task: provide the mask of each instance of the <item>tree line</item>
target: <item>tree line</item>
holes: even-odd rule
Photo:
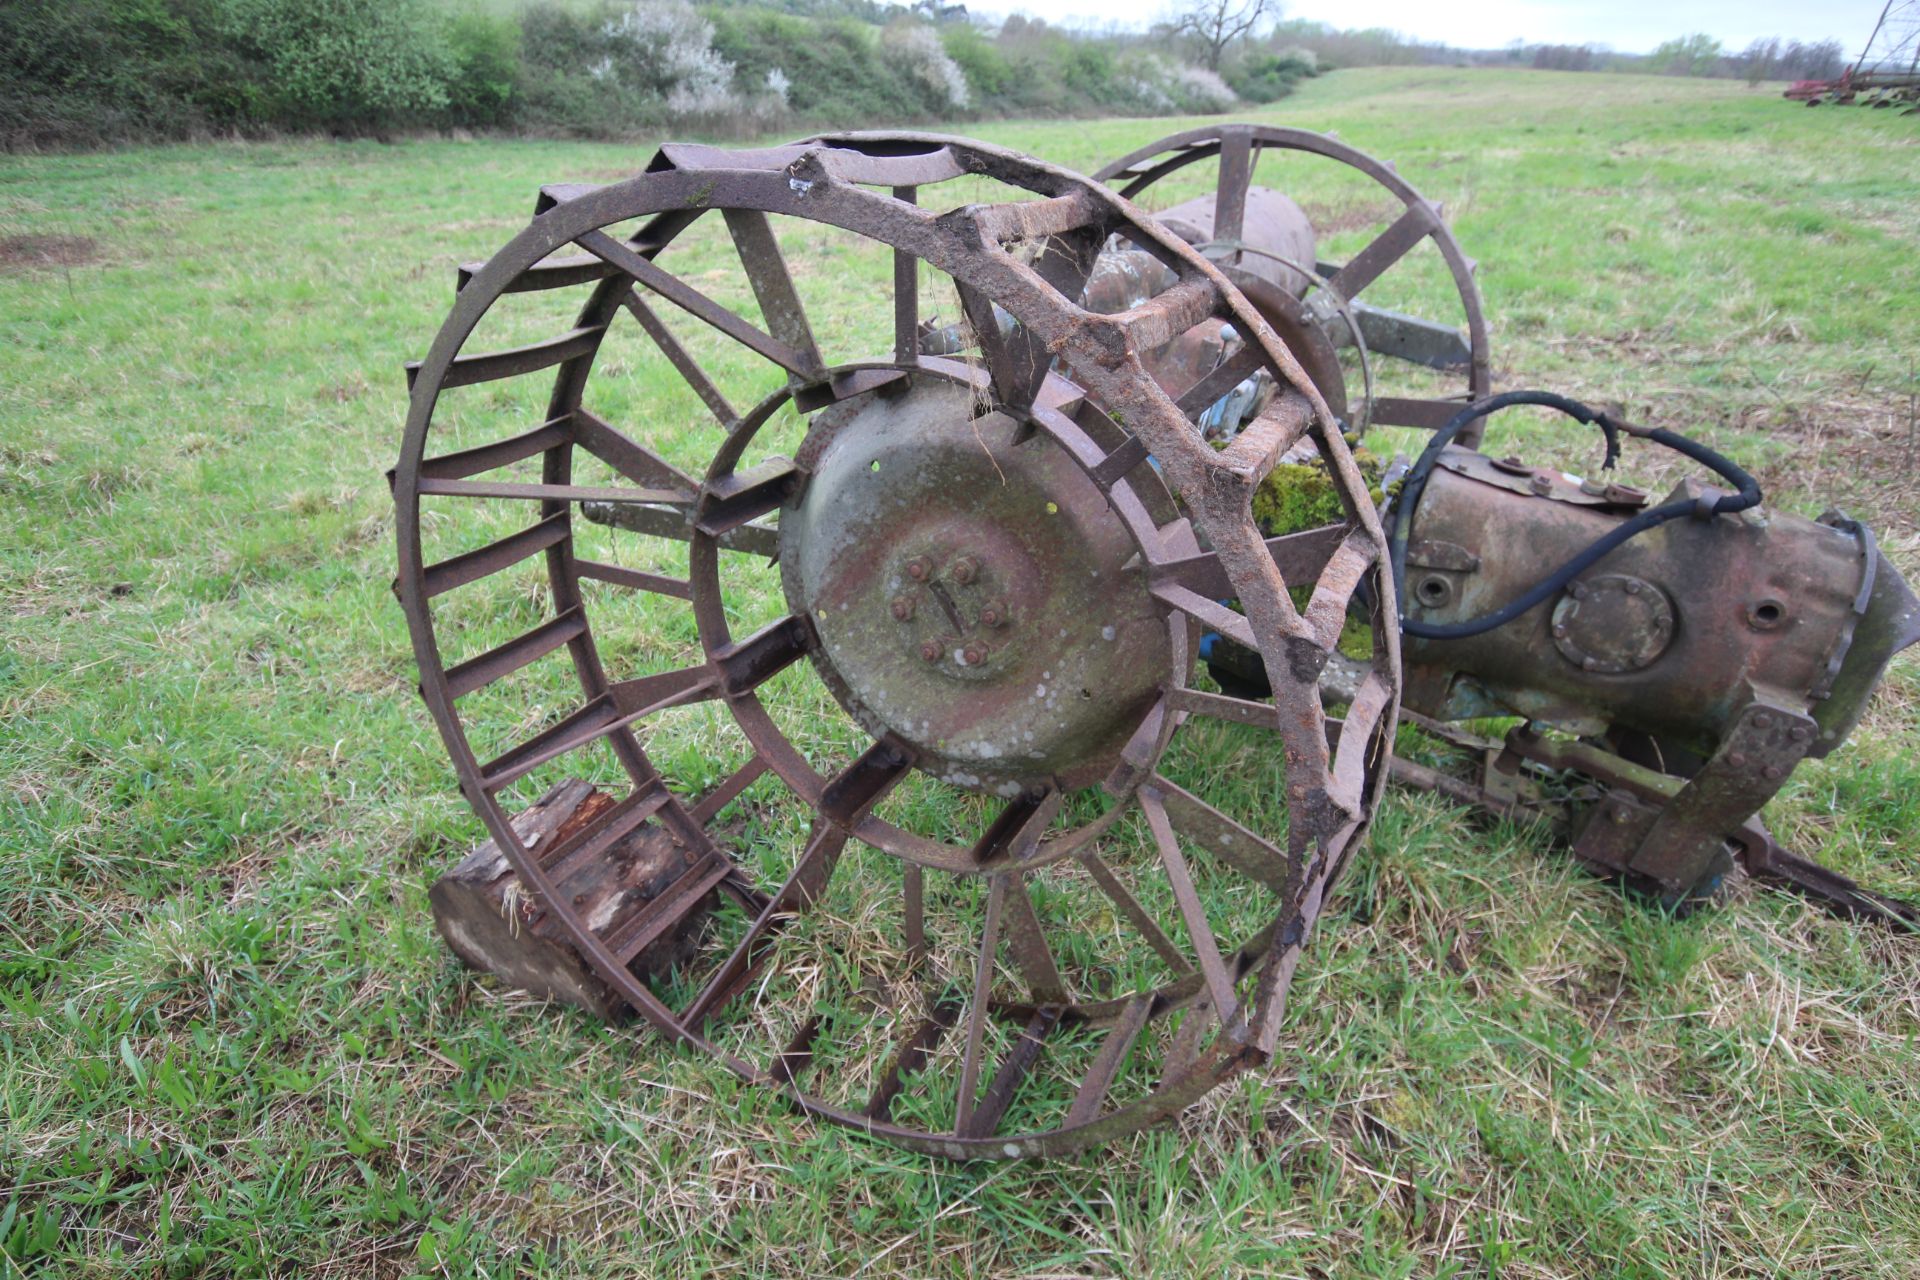
[[[1276,100],[1325,68],[1373,65],[1522,65],[1569,71],[1621,70],[1766,78],[1831,78],[1843,63],[1839,44],[1764,40],[1733,56],[1705,35],[1682,37],[1647,55],[1622,55],[1598,46],[1519,45],[1496,51],[1463,50],[1379,30],[1344,30],[1313,21],[1281,21],[1276,0],[1192,0],[1148,32],[1070,30],[1027,15],[985,22],[950,0],[554,0],[7,0],[0,4],[0,149],[74,148],[137,141],[312,134],[384,136],[401,131],[462,130],[605,138],[657,135],[665,127],[703,136],[741,137],[789,128],[961,123],[986,117],[1205,114]]]
[[[1190,39],[1172,30],[1094,35],[1019,16],[993,26],[968,19],[964,5],[922,0],[911,6],[866,0],[712,0],[93,0],[9,0],[0,6],[0,148],[71,148],[131,141],[321,133],[350,136],[441,129],[607,138],[655,134],[665,126],[710,136],[745,136],[782,128],[958,122],[985,117],[1206,113],[1279,97],[1320,66],[1311,53],[1242,39],[1230,56],[1201,57]]]
[[[1571,71],[1614,71],[1744,79],[1751,84],[1772,80],[1830,79],[1837,77],[1848,61],[1839,41],[1804,42],[1777,38],[1756,39],[1741,53],[1728,52],[1714,37],[1696,33],[1664,42],[1648,55],[1621,54],[1601,45],[1542,44],[1517,46],[1509,50],[1509,59],[1540,69]]]

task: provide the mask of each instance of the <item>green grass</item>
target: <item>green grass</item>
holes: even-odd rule
[[[453,264],[487,255],[523,223],[541,181],[610,179],[645,163],[636,148],[515,142],[228,146],[0,160],[0,235],[91,238],[77,265],[0,265],[0,1248],[1,1267],[48,1275],[423,1274],[1913,1276],[1920,1251],[1920,948],[1756,890],[1688,922],[1671,921],[1582,876],[1540,834],[1481,824],[1429,796],[1392,796],[1307,957],[1277,1061],[1166,1126],[1074,1162],[1004,1167],[943,1166],[797,1119],[703,1060],[510,994],[457,968],[432,931],[425,888],[477,835],[416,695],[406,630],[387,589],[394,559],[386,484],[405,404],[400,363],[421,353],[450,300]],[[1911,418],[1920,338],[1920,125],[1885,113],[1805,109],[1723,82],[1432,70],[1336,73],[1258,118],[1337,131],[1443,202],[1481,271],[1500,386],[1540,385],[1628,405],[1633,417],[1691,431],[1753,463],[1776,503],[1806,512],[1837,501],[1874,523],[1896,565],[1920,571],[1920,444]],[[1911,840],[1920,823],[1920,675],[1904,661],[1844,752],[1801,771],[1768,815],[1795,845],[1890,891],[1920,893]],[[1085,170],[1174,128],[1163,121],[980,125],[982,135]],[[885,344],[885,303],[839,279],[840,242],[824,236],[801,274],[837,344]],[[1375,195],[1302,164],[1260,178],[1298,193],[1348,252]],[[492,584],[454,619],[476,639],[539,606],[530,578]],[[616,652],[642,670],[686,653],[685,620],[640,612]],[[741,806],[741,846],[772,866],[793,816],[775,804]],[[682,773],[714,768],[699,720],[654,744]],[[1446,290],[1430,262],[1385,300],[1439,310]],[[1533,422],[1518,429],[1529,456],[1592,457]],[[526,408],[506,392],[461,409],[461,430]],[[911,794],[898,802],[932,824],[960,821],[951,802]],[[1226,743],[1202,744],[1194,769],[1248,768]],[[636,372],[620,395],[636,411],[667,393]],[[816,693],[795,718],[818,737],[827,707]],[[1255,804],[1272,773],[1228,783]]]

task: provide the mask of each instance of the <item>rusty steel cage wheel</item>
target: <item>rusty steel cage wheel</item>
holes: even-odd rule
[[[1474,276],[1477,265],[1462,252],[1437,204],[1424,198],[1390,166],[1327,135],[1279,126],[1231,124],[1204,127],[1167,137],[1108,164],[1094,176],[1132,200],[1146,200],[1153,186],[1197,163],[1218,158],[1211,213],[1188,228],[1188,238],[1251,300],[1287,344],[1337,416],[1362,432],[1368,424],[1437,430],[1467,403],[1485,397],[1492,387],[1485,315]],[[1308,153],[1345,165],[1379,184],[1404,211],[1343,264],[1293,260],[1260,246],[1247,223],[1257,166],[1265,151]],[[1365,306],[1360,295],[1430,238],[1445,262],[1461,306],[1464,329],[1456,338],[1440,326]],[[1365,358],[1368,344],[1417,364],[1445,370],[1465,381],[1458,394],[1375,397]],[[1348,342],[1360,347],[1367,386],[1351,406],[1337,347]],[[1458,443],[1478,445],[1478,423]]]
[[[977,142],[920,135],[851,135],[754,153],[667,146],[639,176],[599,188],[546,187],[529,226],[464,279],[453,310],[413,375],[410,415],[394,480],[402,599],[425,696],[469,801],[531,895],[605,981],[650,1024],[811,1113],[916,1149],[965,1159],[1066,1153],[1166,1117],[1274,1051],[1290,980],[1330,886],[1361,838],[1383,784],[1399,698],[1399,654],[1380,526],[1346,446],[1287,349],[1214,266],[1093,181]],[[1212,316],[1242,326],[1282,391],[1231,447],[1217,452],[1141,369],[1140,354]],[[826,227],[893,258],[893,349],[835,362],[823,350],[779,241]],[[596,354],[625,316],[722,425],[700,474],[674,466],[636,425],[595,414]],[[1165,771],[1170,746],[1203,726],[1256,738],[1285,834],[1256,832]],[[557,890],[564,871],[641,832],[659,833],[684,855],[679,879],[626,915],[587,919]],[[1323,455],[1348,511],[1345,525],[1263,543],[1249,514],[1250,494],[1280,454],[1305,439]],[[530,778],[563,776],[590,750],[612,759],[625,793],[551,848],[521,834],[508,808]],[[609,656],[631,639],[588,607],[635,591],[690,608],[689,661],[636,675]],[[1117,233],[1176,270],[1179,285],[1131,312],[1094,316],[1075,304],[1095,255]],[[666,777],[646,747],[668,719],[721,708],[748,755],[715,782]],[[464,394],[553,370],[547,409],[511,433],[434,448],[438,418],[467,423]],[[572,288],[589,294],[568,333],[511,350],[467,351],[477,324],[531,292]],[[1193,687],[1193,642],[1202,626],[1233,635],[1264,659],[1276,696],[1248,702]],[[1366,680],[1343,722],[1326,718],[1316,684],[1364,580],[1371,611]],[[665,319],[698,322],[762,361],[764,399],[738,413]],[[922,274],[948,279],[983,340],[974,360],[920,354]],[[539,588],[495,591],[538,617],[476,654],[476,610],[451,602],[541,556]],[[588,557],[580,509],[592,505],[685,566],[678,574]],[[823,768],[825,730],[796,733],[778,702],[811,678],[851,744]],[[649,944],[717,902],[696,957],[665,975],[633,968]],[[773,559],[784,615],[741,635],[734,583]],[[702,219],[724,224],[732,265],[676,275],[673,246]],[[504,689],[546,659],[580,689],[571,708],[525,707]],[[734,857],[741,825],[782,805],[803,816]],[[481,546],[458,540],[482,508],[532,511]],[[992,181],[1019,198],[932,210],[930,197]],[[775,420],[798,421],[794,457],[764,456],[758,442]],[[834,871],[852,866],[875,896],[835,906]],[[743,277],[755,306],[723,307],[708,280]],[[1255,909],[1257,924],[1221,923],[1220,898]],[[947,801],[896,804],[909,783]],[[610,484],[579,483],[587,466],[611,471]]]

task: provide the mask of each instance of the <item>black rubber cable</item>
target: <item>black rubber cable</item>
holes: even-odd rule
[[[1556,595],[1574,578],[1633,537],[1674,519],[1736,513],[1758,505],[1763,498],[1758,484],[1749,474],[1719,453],[1695,441],[1666,430],[1631,427],[1569,398],[1542,391],[1515,391],[1495,395],[1466,406],[1435,435],[1407,475],[1394,502],[1394,518],[1389,543],[1390,569],[1397,599],[1401,602],[1400,626],[1404,634],[1426,639],[1456,639],[1482,634],[1515,619]],[[1611,469],[1620,455],[1619,436],[1623,431],[1680,452],[1736,486],[1737,493],[1719,495],[1710,503],[1679,500],[1643,511],[1588,546],[1535,585],[1499,609],[1470,620],[1449,624],[1422,623],[1405,614],[1405,560],[1413,516],[1440,453],[1467,425],[1513,405],[1541,405],[1600,428],[1608,445],[1601,469]]]

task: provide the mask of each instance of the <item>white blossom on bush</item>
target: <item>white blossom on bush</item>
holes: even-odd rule
[[[943,98],[945,105],[955,108],[966,108],[970,102],[970,90],[962,70],[946,52],[937,33],[932,27],[910,23],[897,23],[886,28],[882,35],[882,48],[889,60],[906,70]]]
[[[1201,112],[1218,112],[1228,110],[1238,101],[1237,95],[1216,72],[1200,67],[1188,65],[1180,68],[1178,75],[1178,92],[1185,109]]]
[[[1297,62],[1310,75],[1319,73],[1318,55],[1312,49],[1295,45],[1282,49],[1277,56],[1284,61]]]
[[[639,90],[661,99],[673,115],[718,115],[738,106],[731,89],[736,68],[711,47],[715,28],[684,0],[639,0],[609,23],[605,31],[620,77]]]

